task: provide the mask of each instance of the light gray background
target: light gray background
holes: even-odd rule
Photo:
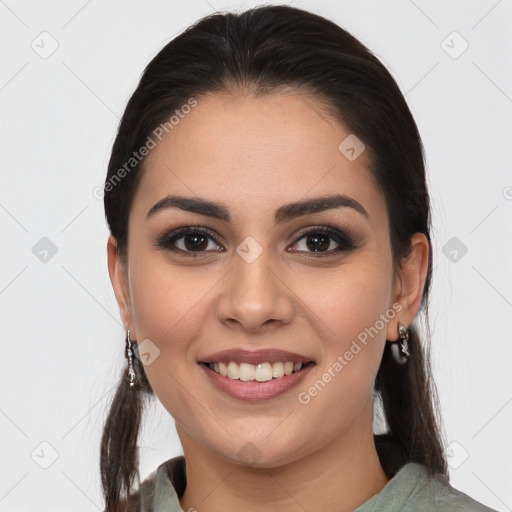
[[[0,227],[1,231],[0,294],[2,349],[0,360],[0,511],[101,511],[98,454],[102,426],[113,390],[124,367],[124,332],[107,272],[106,249],[107,232],[102,203],[92,193],[104,181],[109,154],[121,113],[145,65],[168,40],[202,15],[218,10],[254,6],[259,2],[224,4],[222,0],[150,1],[91,0],[45,1],[0,0],[1,62],[0,77],[1,147]],[[377,54],[396,78],[416,119],[425,145],[434,216],[434,274],[431,314],[433,328],[434,364],[449,447],[452,485],[500,511],[512,510],[511,462],[512,388],[511,382],[512,258],[512,188],[511,155],[512,74],[511,61],[512,0],[450,1],[294,1],[290,4],[325,15],[345,27]],[[143,478],[161,462],[182,452],[169,414],[155,400],[144,423],[141,468]],[[36,245],[45,236],[58,248],[43,261]]]

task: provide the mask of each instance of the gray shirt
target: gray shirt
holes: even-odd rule
[[[356,509],[354,512],[461,512],[498,512],[494,509],[489,508],[454,488],[439,474],[432,478],[428,476],[426,468],[422,465],[415,463],[408,463],[401,468],[382,490]],[[140,487],[141,505],[141,512],[184,512],[180,505],[178,495],[175,489],[174,485],[178,478],[185,479],[185,456],[177,456],[163,463],[146,478]]]

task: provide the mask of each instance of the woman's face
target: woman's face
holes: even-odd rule
[[[316,98],[293,93],[262,96],[217,95],[198,97],[196,106],[151,150],[130,212],[127,279],[116,291],[130,337],[138,340],[146,373],[159,400],[175,419],[182,442],[202,447],[233,461],[247,461],[270,467],[297,459],[337,442],[340,438],[356,440],[361,433],[371,431],[373,385],[386,339],[396,339],[398,314],[386,205],[368,170],[370,156],[348,131],[328,116]],[[217,352],[229,350],[252,352],[269,349],[245,359],[239,351],[222,356],[233,378],[241,367],[244,378],[268,379],[276,371],[271,380],[239,380],[218,374],[206,365]],[[158,203],[170,195],[190,198],[187,206],[193,209],[193,201],[214,203],[220,206],[197,212],[169,205],[150,211]],[[333,196],[346,196],[340,206],[307,210],[287,205]],[[279,364],[299,360],[311,362],[296,374],[280,376],[288,365]],[[189,232],[171,236],[177,229],[192,227]],[[288,351],[296,356],[279,354],[273,350]],[[318,228],[329,228],[331,232],[318,232]]]

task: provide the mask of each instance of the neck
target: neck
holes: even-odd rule
[[[187,487],[179,502],[183,510],[199,510],[203,512],[243,510],[249,512],[264,510],[271,512],[315,510],[343,512],[352,511],[382,490],[389,480],[380,463],[374,442],[372,428],[361,429],[361,425],[356,422],[350,432],[306,456],[291,463],[274,468],[256,468],[235,463],[211,451],[207,451],[178,427],[179,434],[183,444],[187,471]]]

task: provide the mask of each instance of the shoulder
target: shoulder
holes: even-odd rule
[[[178,499],[183,494],[186,483],[185,458],[181,455],[168,460],[162,463],[144,479],[140,486],[138,493],[140,497],[140,512],[150,512],[162,510],[162,504],[172,504],[172,508],[168,511],[181,510]]]
[[[433,491],[434,501],[439,511],[470,512],[497,512],[497,511],[477,501],[468,495],[452,486],[441,475],[437,475],[431,479],[431,484]]]
[[[498,512],[494,509],[492,509],[470,497],[470,496],[455,488],[449,483],[443,475],[437,474],[433,476],[429,476],[424,465],[413,463],[408,463],[401,471],[410,475],[410,481],[414,480],[416,483],[412,490],[410,498],[412,507],[403,509],[412,511],[423,512],[431,511],[442,512]]]
[[[119,505],[119,510],[126,512],[153,512],[154,508],[154,502],[155,490],[157,486],[157,481],[162,471],[163,464],[162,464],[147,476],[136,491],[131,492],[129,498],[121,499]]]
[[[425,466],[420,464],[411,462],[406,464],[398,470],[394,476],[383,489],[354,512],[383,512],[387,511],[400,512],[497,512],[496,510],[488,507],[453,487],[442,474],[429,475]]]
[[[165,464],[161,464],[147,476],[141,484],[138,492],[139,496],[139,500],[140,512],[152,512],[154,507],[154,501],[155,491],[157,484],[158,477],[160,476]]]
[[[171,494],[163,498],[177,503],[177,497],[173,486],[176,485],[178,490],[183,483],[184,457],[179,456],[162,463],[150,473],[145,478],[139,486],[137,490],[131,493],[129,499],[121,499],[119,504],[120,508],[123,512],[156,512],[163,509],[160,508],[161,494],[166,491]]]

